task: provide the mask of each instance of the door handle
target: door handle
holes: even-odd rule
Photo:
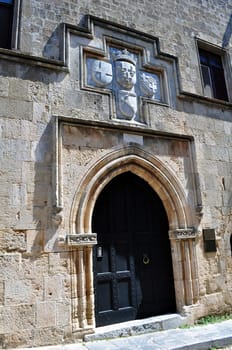
[[[143,254],[143,259],[142,260],[144,265],[146,265],[150,263],[150,260],[147,254]]]

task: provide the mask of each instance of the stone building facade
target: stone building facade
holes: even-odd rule
[[[16,0],[12,1],[0,1],[1,31],[0,46],[0,121],[1,146],[0,195],[1,202],[0,225],[0,339],[3,348],[46,345],[75,341],[92,332],[99,325],[173,312],[186,316],[189,323],[206,314],[232,312],[232,190],[232,81],[231,68],[232,46],[232,3],[228,0],[177,0],[135,1],[73,0],[45,2],[34,0]]]

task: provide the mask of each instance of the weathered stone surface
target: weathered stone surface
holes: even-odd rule
[[[90,334],[85,336],[85,341],[92,341],[117,338],[149,333],[153,333],[158,331],[170,329],[179,327],[185,323],[187,319],[176,314],[172,314],[174,315],[169,315],[153,317],[149,318],[146,320],[140,320],[125,322],[123,326],[123,324],[116,325],[103,327],[98,328],[95,334]]]
[[[21,255],[18,253],[14,253],[10,254],[1,254],[0,257],[0,278],[2,279],[11,278],[9,279],[14,279],[18,274],[20,270]]]
[[[56,304],[55,302],[45,301],[46,302],[37,303],[36,306],[36,323],[37,327],[41,328],[45,328],[54,326],[56,323]]]
[[[71,306],[69,303],[62,301],[57,303],[56,304],[56,313],[57,325],[60,327],[65,327],[70,326],[71,322]]]
[[[4,298],[5,290],[5,286],[4,282],[0,281],[0,305],[3,305],[4,303]]]
[[[33,120],[32,119],[32,103],[30,102],[12,99],[12,100],[4,98],[5,97],[0,97],[0,117],[19,119]]]
[[[3,251],[9,251],[7,252],[14,251],[18,251],[22,252],[26,250],[26,244],[25,233],[20,231],[19,232],[5,231],[0,231],[0,250]]]
[[[2,322],[1,323],[1,333],[9,333],[18,332],[29,329],[33,329],[35,325],[35,307],[31,304],[20,304],[22,305],[17,305],[1,307]]]
[[[92,331],[95,323],[92,251],[90,247],[72,247],[67,244],[67,235],[92,233],[92,215],[97,198],[104,186],[122,171],[130,171],[145,179],[160,196],[168,216],[170,232],[192,232],[188,237],[170,235],[177,307],[179,313],[187,312],[191,320],[210,313],[223,313],[232,310],[232,286],[231,231],[232,183],[231,179],[232,159],[231,87],[229,63],[232,52],[230,37],[231,19],[231,4],[227,0],[177,1],[166,0],[148,1],[111,1],[57,1],[53,4],[33,0],[21,2],[21,12],[18,50],[0,52],[0,248],[0,336],[4,347],[36,346],[68,342]],[[203,98],[196,38],[202,40],[206,49],[211,47],[219,53],[221,48],[226,49],[225,66],[226,79],[230,103]],[[128,49],[126,73],[136,71],[132,83],[117,75],[115,58],[111,53],[115,50],[123,54],[123,49]],[[205,227],[215,229],[217,252],[205,253],[202,231]],[[155,93],[145,82],[152,82],[151,77],[159,77]],[[99,21],[92,20],[89,28],[85,17],[87,13],[99,17]],[[137,59],[136,68],[130,67],[131,58]],[[93,71],[89,62],[97,62]],[[62,23],[67,23],[65,33]]]

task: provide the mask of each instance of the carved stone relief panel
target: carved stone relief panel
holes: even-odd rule
[[[140,65],[141,60],[140,53],[133,52],[125,48],[121,49],[112,46],[108,46],[108,60],[95,58],[86,54],[87,79],[86,80],[87,86],[94,88],[108,90],[112,96],[115,113],[112,118],[138,123],[147,124],[144,116],[142,107],[144,98],[151,101],[161,102],[161,83],[160,85],[161,74],[157,72],[145,71]]]
[[[90,17],[86,23],[86,28],[70,28],[67,40],[67,53],[70,78],[72,85],[71,90],[67,91],[66,98],[70,106],[72,116],[75,111],[75,117],[96,121],[101,121],[135,127],[154,127],[155,114],[161,105],[167,107],[176,108],[177,96],[179,92],[179,87],[177,69],[177,58],[166,52],[161,52],[159,38],[109,22]]]

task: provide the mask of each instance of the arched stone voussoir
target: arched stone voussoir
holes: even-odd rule
[[[141,148],[135,145],[120,148],[110,152],[96,161],[88,170],[84,175],[79,187],[77,188],[72,205],[70,219],[70,229],[71,233],[88,233],[92,232],[91,223],[93,210],[97,199],[100,193],[103,189],[112,179],[118,175],[129,171],[144,179],[153,189],[157,193],[161,199],[165,208],[168,217],[170,230],[177,228],[185,228],[193,226],[193,218],[190,206],[185,195],[184,190],[173,172],[162,162],[156,157],[145,151]]]

